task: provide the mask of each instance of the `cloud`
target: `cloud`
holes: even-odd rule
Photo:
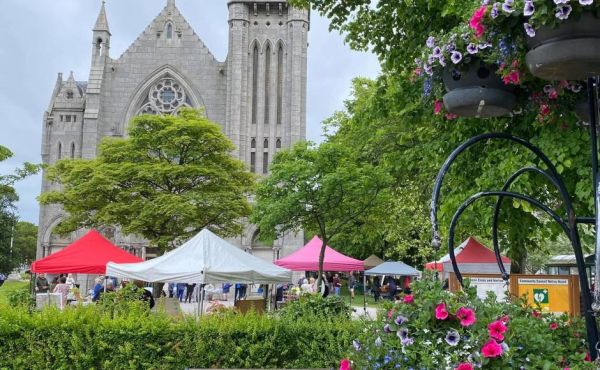
[[[0,13],[0,32],[3,36],[0,45],[0,98],[3,108],[0,112],[0,144],[8,147],[16,154],[13,158],[0,164],[0,173],[8,173],[26,161],[39,163],[43,114],[47,107],[58,72],[64,72],[65,78],[72,69],[77,80],[87,80],[91,58],[92,31],[101,1],[61,0],[2,0],[3,9],[11,9]],[[375,77],[379,71],[379,65],[375,56],[368,53],[353,52],[343,42],[343,37],[327,30],[328,22],[312,11],[309,37],[307,95],[307,139],[321,141],[321,122],[335,111],[343,108],[343,100],[349,96],[351,79],[358,76]],[[111,34],[111,57],[118,58],[162,9],[167,0],[108,0],[106,7]],[[227,13],[226,0],[177,0],[177,6],[199,36],[219,61],[225,60],[227,52]],[[18,207],[21,218],[37,224],[39,208],[36,199],[41,189],[41,176],[37,174],[16,185],[20,198]]]

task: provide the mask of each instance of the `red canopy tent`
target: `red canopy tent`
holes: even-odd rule
[[[482,244],[473,237],[470,237],[454,250],[457,263],[461,272],[482,273],[499,273],[499,270],[494,252]],[[444,271],[452,271],[450,256],[447,254],[437,261],[437,270],[441,272]],[[506,270],[510,270],[511,260],[504,256],[500,256]],[[430,262],[425,264],[425,268],[431,270],[435,270],[435,262]]]
[[[96,230],[91,230],[85,235],[62,250],[32,263],[31,267],[31,271],[35,273],[51,273],[55,274],[66,273],[99,274],[104,274],[106,270],[106,266],[107,262],[128,263],[142,262],[142,259],[131,254],[114,245],[106,239]]]
[[[322,243],[321,239],[315,236],[306,245],[295,252],[281,259],[274,261],[274,264],[295,271],[319,271],[319,256]],[[323,271],[364,271],[364,262],[347,256],[335,250],[328,246],[326,246],[325,254],[323,264]]]

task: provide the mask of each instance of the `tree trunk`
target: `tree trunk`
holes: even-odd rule
[[[320,249],[319,260],[319,268],[317,282],[317,290],[320,292],[322,280],[323,272],[323,266],[324,258],[327,242],[327,238],[323,235],[321,250]]]
[[[152,284],[153,290],[153,297],[155,298],[159,298],[161,297],[161,293],[163,289],[165,283],[161,282],[156,282]]]

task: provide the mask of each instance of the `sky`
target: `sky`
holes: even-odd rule
[[[102,0],[0,0],[0,4],[5,11],[0,11],[0,103],[0,144],[9,148],[15,155],[11,159],[0,163],[0,174],[10,173],[24,162],[40,163],[42,119],[49,102],[58,73],[62,72],[65,79],[72,70],[76,80],[87,81],[91,60],[92,30]],[[351,80],[355,77],[376,77],[380,70],[378,60],[373,54],[352,51],[344,42],[342,36],[335,32],[328,32],[328,21],[312,11],[309,36],[307,94],[307,139],[318,142],[322,139],[321,122],[337,110],[343,109],[343,103],[350,95]],[[110,57],[117,59],[163,8],[167,0],[106,0],[106,8],[111,36]],[[222,62],[227,57],[227,0],[176,0],[178,8],[216,58]],[[38,224],[39,206],[36,199],[41,189],[41,174],[20,181],[16,186],[20,199],[17,205],[21,220]]]

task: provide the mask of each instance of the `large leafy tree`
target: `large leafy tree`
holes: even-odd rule
[[[36,247],[38,228],[36,225],[29,222],[18,221],[15,226],[13,236],[13,248],[14,258],[17,260],[16,263],[21,264],[26,264],[32,262],[36,256]]]
[[[21,262],[15,253],[14,248],[11,248],[11,240],[14,236],[15,228],[18,218],[15,205],[19,198],[13,184],[25,177],[35,173],[40,169],[39,165],[29,163],[25,163],[23,167],[16,170],[10,174],[0,175],[0,273],[8,273],[18,266]],[[12,157],[13,153],[7,148],[0,145],[0,162],[4,161]]]
[[[268,238],[287,231],[305,230],[318,233],[323,242],[319,258],[319,282],[322,276],[325,247],[329,241],[350,227],[359,227],[366,224],[369,208],[383,208],[388,203],[390,177],[383,169],[368,163],[359,163],[352,158],[352,153],[347,147],[334,143],[324,143],[316,147],[302,141],[289,150],[278,153],[270,167],[271,173],[259,186],[256,195],[256,203],[251,220],[258,225],[262,237]]]
[[[198,111],[186,109],[176,116],[142,115],[133,119],[130,125],[127,138],[106,138],[100,143],[98,156],[93,160],[75,159],[61,160],[47,170],[48,179],[61,185],[60,189],[41,194],[40,201],[44,204],[60,204],[69,215],[58,227],[56,231],[64,233],[82,227],[97,227],[103,225],[119,225],[125,233],[141,235],[162,251],[172,248],[177,242],[207,227],[224,236],[239,234],[243,227],[243,218],[251,213],[247,198],[254,186],[254,176],[245,169],[245,164],[231,156],[233,145],[223,133],[218,125],[210,121]]]
[[[592,213],[591,182],[588,176],[589,161],[588,154],[589,139],[585,129],[567,121],[562,127],[536,124],[526,116],[490,120],[464,119],[449,121],[441,121],[419,102],[420,91],[409,81],[395,74],[375,80],[355,79],[352,97],[346,102],[346,111],[336,113],[327,121],[328,141],[350,148],[352,157],[356,161],[374,164],[388,172],[395,179],[390,188],[393,195],[391,203],[383,214],[380,209],[370,208],[371,216],[379,218],[378,228],[382,233],[371,238],[371,244],[381,246],[385,242],[386,257],[403,259],[418,264],[434,256],[430,247],[431,230],[429,220],[429,204],[434,178],[447,155],[460,143],[474,135],[490,131],[507,132],[528,138],[543,150],[557,166],[574,198],[577,214],[586,215]],[[476,146],[463,154],[447,177],[442,195],[441,226],[445,229],[458,205],[475,192],[484,189],[499,189],[507,177],[519,168],[526,165],[540,165],[530,153],[509,143],[489,141]],[[526,203],[506,201],[501,213],[501,244],[515,261],[515,268],[522,269],[526,264],[526,250],[547,249],[544,245],[557,237],[562,230]],[[493,201],[480,201],[464,214],[459,224],[457,242],[472,234],[489,243]],[[537,197],[566,217],[564,210],[555,190],[542,177],[526,175],[511,188]],[[343,236],[347,241],[359,240],[360,236],[349,228]]]

